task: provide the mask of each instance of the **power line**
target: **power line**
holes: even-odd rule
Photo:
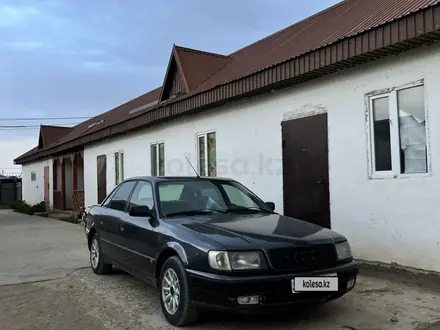
[[[0,125],[0,131],[19,131],[24,130],[22,131],[29,130],[38,130],[40,129],[40,125]],[[53,126],[58,126],[69,127],[69,125],[78,125],[79,123],[77,122],[75,123],[64,123],[55,125]]]
[[[29,130],[37,130],[40,128],[34,127],[27,127],[23,128],[0,128],[0,131],[12,131]]]
[[[12,131],[10,132],[17,131],[25,131],[27,130],[32,131],[30,130],[38,131],[39,128],[35,127],[27,127],[25,128],[0,128],[0,131]]]
[[[83,119],[89,119],[92,117],[29,117],[27,118],[0,118],[0,121],[24,121],[43,120],[64,120]]]
[[[40,128],[40,125],[0,125],[0,128]],[[67,123],[57,124],[60,125],[73,125],[80,124],[77,122],[73,122],[75,123]]]

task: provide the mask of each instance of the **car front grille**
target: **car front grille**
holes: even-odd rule
[[[276,270],[314,270],[334,266],[337,262],[337,258],[335,246],[332,244],[321,244],[319,245],[289,248],[278,248],[269,250],[269,256],[272,266]]]

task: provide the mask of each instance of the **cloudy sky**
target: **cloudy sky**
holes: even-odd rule
[[[13,168],[12,160],[37,144],[39,124],[71,125],[79,120],[41,120],[27,121],[5,120],[9,118],[88,117],[105,111],[160,85],[163,80],[171,49],[173,44],[224,54],[230,53],[338,2],[334,0],[226,0],[218,1],[196,0],[0,0],[0,155],[0,170]],[[13,125],[28,126],[23,128],[7,127]]]

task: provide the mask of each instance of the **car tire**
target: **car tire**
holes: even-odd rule
[[[105,263],[105,259],[101,249],[100,241],[98,233],[96,233],[92,238],[90,248],[90,262],[92,269],[95,273],[99,275],[103,275],[108,273],[111,272],[112,268],[112,264]]]
[[[159,294],[162,310],[165,317],[170,324],[176,326],[184,326],[194,323],[198,317],[198,312],[191,299],[190,290],[184,266],[179,257],[173,256],[166,260],[162,267],[159,282]],[[177,301],[177,307],[172,304],[171,300]]]

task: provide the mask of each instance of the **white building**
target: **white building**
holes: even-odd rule
[[[392,0],[382,0],[372,7],[364,0],[349,0],[342,3],[237,52],[226,56],[177,47],[173,48],[163,86],[108,112],[67,130],[53,141],[40,141],[39,146],[16,160],[23,168],[23,198],[33,204],[45,199],[50,208],[67,209],[100,202],[123,178],[145,175],[195,175],[187,158],[201,174],[231,177],[246,185],[264,200],[275,202],[277,212],[297,217],[335,229],[348,237],[358,258],[440,271],[440,240],[437,234],[440,230],[436,206],[440,196],[440,132],[440,112],[436,109],[440,101],[440,44],[432,42],[440,37],[440,5],[435,1],[403,1],[391,12],[385,10]],[[365,10],[376,11],[376,15],[361,15]]]

